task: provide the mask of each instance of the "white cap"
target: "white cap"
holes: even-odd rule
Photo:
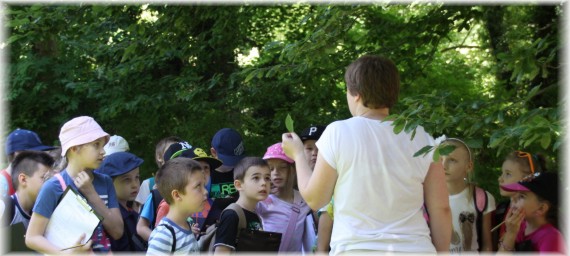
[[[108,142],[104,147],[105,152],[105,156],[107,156],[113,153],[118,152],[125,152],[129,151],[129,145],[127,141],[122,137],[118,135],[114,135],[112,136],[111,136]]]

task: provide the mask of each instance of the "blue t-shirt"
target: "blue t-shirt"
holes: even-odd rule
[[[53,177],[44,183],[40,191],[35,204],[32,211],[49,219],[53,213],[64,190],[56,177]],[[110,209],[119,207],[112,179],[108,176],[93,172],[94,178],[92,182],[95,190],[106,206]],[[102,222],[96,229],[91,239],[93,240],[93,251],[104,252],[110,250],[110,239],[104,231]],[[66,170],[65,170],[60,173],[66,185],[71,187],[81,194]]]
[[[153,206],[153,194],[149,192],[149,196],[147,198],[140,211],[140,217],[144,218],[151,222],[150,225],[151,230],[154,226],[153,219],[154,221],[155,211],[156,210]]]

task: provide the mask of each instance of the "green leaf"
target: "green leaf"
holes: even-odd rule
[[[432,158],[433,162],[438,162],[440,157],[440,150],[441,149],[437,148],[435,150]]]
[[[434,147],[429,145],[427,146],[425,146],[415,153],[414,153],[413,157],[416,157],[423,154],[424,155],[430,152]]]
[[[294,122],[290,115],[291,114],[287,114],[287,116],[285,120],[285,124],[288,131],[292,133],[293,131],[294,133]]]
[[[402,121],[397,123],[395,122],[393,123],[394,127],[393,131],[394,131],[395,134],[398,134],[404,129],[406,122],[407,121],[403,120]]]
[[[542,136],[541,143],[542,148],[546,150],[550,144],[551,142],[551,137],[549,133],[546,133]]]
[[[456,147],[453,145],[440,145],[436,150],[439,154],[444,156],[448,155],[455,150]]]

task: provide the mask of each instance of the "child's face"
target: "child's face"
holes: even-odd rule
[[[47,179],[49,175],[50,169],[49,167],[38,163],[36,172],[31,176],[27,176],[27,181],[25,187],[25,188],[28,192],[28,195],[35,201],[43,184]],[[24,175],[26,174],[21,174]]]
[[[291,176],[290,178],[291,168],[290,164],[283,160],[279,159],[268,159],[267,162],[269,166],[270,171],[271,183],[272,188],[277,189],[275,190],[280,190],[284,188],[288,188],[293,186],[293,183],[289,181],[293,178]]]
[[[208,162],[200,160],[201,161],[198,161],[202,167],[202,168],[204,172],[204,184],[206,184],[208,183],[210,179],[210,175],[211,171],[210,168],[210,164]]]
[[[266,199],[269,194],[271,178],[270,169],[264,166],[250,166],[247,170],[243,181],[238,189],[240,192],[240,197],[244,196],[249,199],[256,201],[262,201]]]
[[[449,154],[442,157],[442,161],[446,177],[446,182],[464,182],[464,178],[466,178],[469,170],[470,170],[469,155],[468,151],[463,147],[456,146],[455,150]]]
[[[311,170],[315,170],[314,169],[316,162],[318,153],[318,149],[316,145],[316,140],[307,140],[303,143],[304,145],[304,151],[306,158],[307,159],[308,159]]]
[[[138,167],[129,172],[114,178],[113,183],[116,191],[116,195],[119,202],[133,201],[136,197],[139,191],[140,183],[139,169]]]
[[[77,153],[78,158],[80,159],[80,163],[86,168],[91,169],[97,169],[103,161],[105,151],[104,150],[105,140],[104,136],[92,142],[88,143],[79,146]]]
[[[498,178],[498,182],[500,186],[503,185],[515,183],[523,179],[526,175],[528,174],[524,172],[519,164],[515,162],[510,160],[505,160],[502,165],[501,174]],[[512,197],[516,192],[511,192],[505,191],[499,187],[501,196],[508,197]]]
[[[180,205],[188,215],[198,212],[202,211],[208,197],[208,193],[205,188],[205,179],[203,171],[195,171],[188,175],[189,183],[185,186],[183,194],[180,192],[180,199],[181,197]]]
[[[522,209],[525,214],[525,219],[528,220],[536,216],[537,211],[541,206],[545,202],[541,202],[535,194],[529,191],[520,191],[518,192],[511,192],[514,194],[511,198],[511,209],[515,208]]]

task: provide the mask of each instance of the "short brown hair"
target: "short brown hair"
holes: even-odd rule
[[[43,165],[51,169],[54,163],[54,159],[48,153],[41,151],[22,151],[15,157],[12,163],[12,181],[14,189],[17,189],[19,185],[18,175],[21,173],[31,177],[39,170],[39,165]]]
[[[180,142],[184,141],[182,139],[176,136],[170,136],[162,139],[156,144],[155,149],[155,159],[156,163],[159,168],[163,165],[166,160],[164,159],[163,158],[164,163],[160,163],[157,158],[162,157],[163,157],[164,152],[168,146],[174,143]]]
[[[234,180],[238,180],[243,181],[249,168],[253,166],[257,166],[270,168],[267,162],[261,158],[259,157],[246,157],[244,158],[238,162],[234,168]]]
[[[156,183],[160,194],[165,200],[169,205],[173,202],[172,194],[170,193],[174,190],[177,190],[184,194],[184,189],[190,181],[189,176],[195,172],[202,171],[202,167],[198,161],[188,158],[180,157],[168,161],[162,166],[161,166],[157,172],[156,179]]]
[[[399,74],[396,66],[391,60],[384,57],[371,55],[367,55],[359,58],[348,66],[345,75],[346,86],[349,93],[353,96],[357,94],[361,96],[363,106],[373,109],[384,108],[391,108],[397,103],[399,94],[400,82]]]

